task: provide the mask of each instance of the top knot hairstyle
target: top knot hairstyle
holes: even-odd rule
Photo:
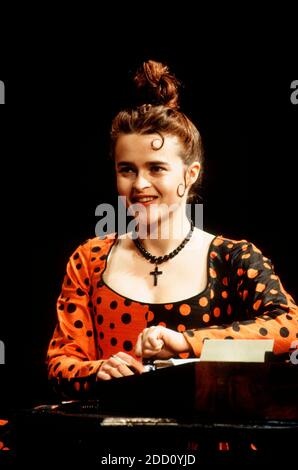
[[[178,90],[180,83],[175,76],[170,73],[168,67],[161,63],[151,60],[143,63],[136,73],[134,79],[135,84],[139,95],[139,106],[134,109],[120,111],[113,120],[111,132],[111,154],[114,158],[115,147],[119,136],[125,134],[137,134],[141,135],[154,134],[159,134],[163,140],[166,135],[176,136],[179,140],[183,150],[180,156],[186,167],[196,161],[202,165],[203,157],[203,151],[201,137],[199,131],[186,115],[179,110],[179,95]],[[197,189],[200,183],[201,179],[199,177],[189,190],[188,197],[189,203],[197,198]],[[201,169],[200,177],[202,173]]]
[[[140,93],[140,97],[139,101],[143,99],[143,103],[149,103],[153,105],[163,105],[173,109],[178,109],[178,90],[180,83],[175,76],[170,74],[168,67],[158,62],[151,60],[147,62],[143,63],[142,67],[140,67],[135,76],[134,81],[138,90]]]

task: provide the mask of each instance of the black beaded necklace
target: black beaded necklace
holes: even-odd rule
[[[194,228],[193,220],[191,221],[191,225],[190,229],[188,233],[184,239],[178,247],[167,255],[157,257],[149,253],[143,246],[138,238],[133,240],[136,246],[142,255],[153,264],[155,264],[155,270],[149,273],[154,276],[154,286],[157,286],[158,275],[160,275],[164,272],[158,270],[158,265],[176,256],[184,247],[190,239],[192,235]]]

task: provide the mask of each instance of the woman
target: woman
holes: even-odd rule
[[[288,353],[291,344],[298,336],[298,309],[293,300],[285,291],[269,260],[251,243],[244,240],[236,241],[213,235],[194,227],[186,214],[186,204],[194,197],[202,170],[202,148],[200,134],[194,125],[178,108],[178,82],[169,72],[167,66],[148,60],[136,74],[135,81],[140,92],[146,92],[144,104],[133,110],[120,112],[113,121],[111,134],[118,193],[126,199],[127,206],[138,214],[136,233],[123,235],[111,234],[103,239],[94,238],[79,247],[70,258],[60,297],[57,304],[58,322],[48,350],[49,378],[107,380],[143,372],[142,358],[200,357],[204,339],[274,339],[274,354]]]

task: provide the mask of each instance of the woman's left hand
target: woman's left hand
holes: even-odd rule
[[[135,348],[135,356],[147,358],[154,356],[161,359],[166,359],[174,356],[180,353],[191,351],[191,347],[184,337],[183,334],[161,326],[153,326],[149,328],[146,328],[139,334]]]

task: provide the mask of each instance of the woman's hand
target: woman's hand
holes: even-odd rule
[[[97,373],[97,380],[109,380],[113,378],[118,378],[131,375],[143,373],[144,367],[141,362],[137,360],[131,356],[123,352],[119,352],[108,359],[103,362],[99,369]]]
[[[143,357],[148,358],[154,356],[161,359],[166,359],[174,356],[180,353],[191,351],[191,347],[183,335],[183,334],[161,326],[152,326],[151,328],[146,328],[139,334],[135,349],[135,354],[139,357]]]

